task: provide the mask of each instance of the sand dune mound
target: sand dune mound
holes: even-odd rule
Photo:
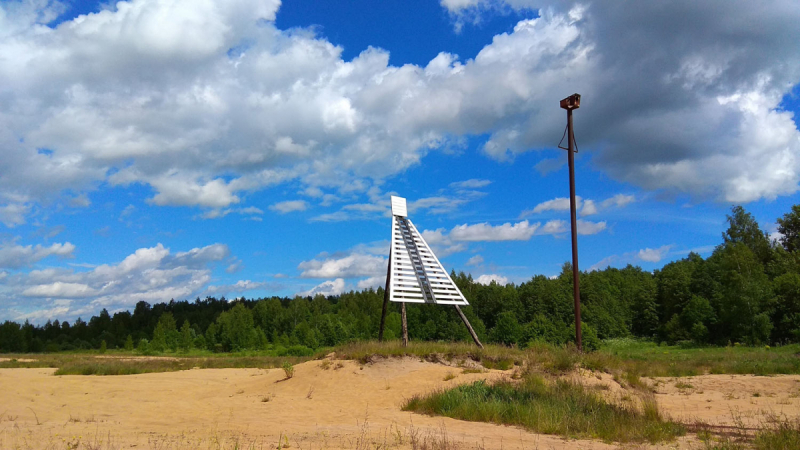
[[[199,369],[176,372],[118,376],[52,376],[53,369],[0,369],[0,448],[99,448],[218,449],[235,448],[301,448],[305,449],[396,448],[606,449],[618,447],[595,441],[577,441],[526,432],[518,428],[420,415],[401,411],[401,405],[410,396],[481,379],[489,380],[510,376],[510,371],[487,370],[481,373],[464,373],[462,368],[410,358],[373,359],[366,364],[331,357],[296,365],[290,379],[282,369]],[[658,402],[666,414],[689,421],[698,419],[721,424],[733,422],[732,409],[752,423],[765,408],[796,417],[800,411],[800,376],[758,377],[729,375],[647,380],[656,386]],[[626,391],[607,374],[580,373],[586,385],[622,396]],[[662,448],[687,447],[690,437]]]
[[[239,448],[275,448],[289,444],[291,448],[426,448],[441,448],[445,440],[451,448],[578,448],[614,448],[605,444],[585,441],[565,441],[559,437],[536,435],[516,428],[427,416],[400,411],[401,404],[410,396],[442,387],[505,376],[505,372],[493,370],[482,373],[463,373],[462,369],[410,358],[377,359],[367,364],[330,358],[296,365],[292,379],[287,379],[283,369],[209,369],[121,376],[52,376],[53,369],[0,369],[0,390],[3,394],[2,417],[0,421],[0,448],[64,448],[70,443],[81,442],[82,448],[157,448],[161,449],[230,448],[238,441]]]

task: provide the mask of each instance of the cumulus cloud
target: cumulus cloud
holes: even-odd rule
[[[466,265],[471,266],[477,266],[483,263],[484,262],[484,258],[480,255],[475,255],[467,260]]]
[[[386,275],[377,276],[368,278],[361,280],[359,280],[356,286],[359,290],[371,288],[384,287],[386,282]]]
[[[223,285],[209,285],[206,290],[207,295],[220,295],[218,294],[228,295],[232,293],[242,293],[242,292],[268,288],[274,288],[279,287],[278,285],[265,282],[256,282],[249,280],[240,280],[235,283]]]
[[[639,250],[637,256],[640,260],[653,263],[660,262],[668,253],[672,246],[670,245],[666,245],[655,249],[647,248]]]
[[[500,285],[505,285],[509,283],[509,281],[507,277],[495,274],[485,274],[478,277],[475,281],[480,284],[488,285],[494,282]]]
[[[300,292],[297,295],[304,297],[308,296],[312,297],[316,295],[321,295],[328,296],[341,294],[345,289],[345,281],[341,278],[336,278],[336,279],[323,282],[309,290]]]
[[[467,250],[467,245],[460,242],[454,242],[447,233],[447,232],[443,227],[435,230],[424,230],[420,232],[421,235],[425,241],[431,248],[436,256],[441,259],[456,253],[462,252]]]
[[[71,258],[76,247],[72,244],[68,242],[62,243],[53,243],[52,245],[45,247],[39,244],[35,246],[30,245],[24,246],[11,242],[0,243],[0,268],[15,269],[24,267],[28,267],[41,260],[50,256],[56,256],[64,258]]]
[[[463,181],[450,183],[449,187],[456,189],[475,189],[485,187],[492,183],[490,180],[480,179],[470,179]]]
[[[0,314],[13,320],[40,317],[48,311],[57,315],[48,317],[73,318],[77,316],[95,314],[101,308],[115,309],[130,308],[139,301],[158,302],[190,298],[204,291],[211,279],[211,268],[229,257],[230,251],[226,245],[216,244],[183,252],[173,253],[161,244],[152,247],[140,248],[116,264],[103,264],[84,271],[61,268],[47,268],[9,275],[3,281],[3,288],[0,292],[0,304],[4,305]],[[67,244],[55,244],[46,251],[67,253]],[[75,247],[69,245],[69,253]],[[32,253],[37,254],[34,246]]]
[[[274,211],[284,214],[291,212],[299,211],[303,211],[308,208],[308,204],[303,200],[293,200],[291,201],[286,201],[277,203],[270,206],[269,208]]]
[[[601,211],[613,208],[621,208],[635,201],[635,195],[619,194],[601,201],[597,201],[590,199],[584,199],[576,195],[576,210],[580,210],[581,216],[586,216],[596,214]],[[538,203],[533,209],[524,210],[520,215],[520,218],[549,211],[568,211],[570,208],[570,202],[569,198],[561,197]]]
[[[567,222],[563,220],[550,220],[543,226],[538,230],[537,234],[545,235],[550,234],[559,234],[567,232]]]
[[[378,256],[360,253],[355,253],[340,257],[332,257],[324,259],[314,259],[302,262],[297,266],[301,271],[301,277],[308,278],[351,278],[369,276],[376,276],[386,272],[387,258]]]
[[[460,19],[494,13],[498,8],[539,9],[540,19],[520,23],[512,34],[503,35],[503,43],[519,43],[523,35],[522,23],[539,28],[540,35],[561,37],[560,41],[546,41],[547,54],[556,56],[550,67],[570,70],[569,84],[575,89],[553,82],[554,97],[578,90],[584,97],[576,133],[583,149],[603,145],[594,162],[614,177],[650,189],[665,189],[732,202],[744,202],[794,193],[798,188],[800,135],[790,113],[778,108],[782,98],[800,79],[800,47],[786,44],[800,40],[800,30],[796,26],[800,12],[792,1],[773,2],[766,8],[756,8],[748,2],[678,2],[665,9],[657,2],[640,2],[636,8],[601,1],[579,6],[572,2],[534,2],[530,0],[442,0],[442,5]],[[486,149],[493,156],[506,159],[530,148],[539,148],[543,122],[534,120],[536,112],[529,123],[538,125],[527,129],[518,123],[494,132]],[[531,80],[542,81],[543,70],[527,66]],[[554,122],[547,127],[558,128]]]
[[[588,198],[584,203],[580,213],[581,216],[585,216],[597,214],[599,211],[594,201]]]
[[[7,226],[21,225],[36,203],[66,192],[72,198],[103,185],[145,184],[153,189],[152,205],[194,205],[218,210],[242,202],[245,194],[296,179],[306,186],[363,192],[376,180],[392,176],[418,164],[427,153],[468,135],[489,135],[481,149],[492,159],[510,160],[523,151],[552,147],[553,131],[563,128],[563,118],[548,111],[561,97],[576,90],[584,96],[577,133],[583,149],[593,151],[592,162],[615,179],[650,189],[664,189],[738,202],[795,193],[800,175],[800,135],[790,113],[777,109],[782,97],[800,80],[800,47],[788,43],[800,41],[800,10],[790,0],[757,7],[750,3],[681,1],[665,9],[656,1],[632,7],[601,1],[582,6],[561,2],[534,4],[527,0],[445,0],[442,5],[455,14],[480,13],[504,7],[519,9],[542,7],[538,18],[520,21],[512,31],[495,36],[474,58],[464,61],[442,52],[425,66],[390,66],[388,52],[371,47],[349,62],[341,59],[341,49],[308,30],[281,31],[274,26],[279,1],[133,0],[50,27],[46,25],[58,15],[57,2],[5,3],[0,6],[0,83],[5,88],[0,114],[1,190],[20,198],[0,204],[0,220]]]
[[[7,227],[12,228],[18,225],[26,224],[26,215],[31,211],[31,205],[24,203],[10,203],[5,205],[0,205],[0,221]]]
[[[450,231],[449,235],[450,239],[457,241],[502,241],[529,240],[534,234],[540,225],[539,223],[531,224],[527,220],[514,224],[508,223],[494,226],[487,223],[482,223],[471,225],[464,224],[456,226]]]
[[[88,297],[96,295],[97,291],[86,284],[80,283],[57,282],[53,283],[33,286],[22,291],[22,296],[33,297],[47,297],[70,298],[75,298]]]
[[[570,199],[567,198],[560,197],[537,204],[533,209],[523,211],[520,216],[522,218],[533,214],[537,214],[548,211],[566,211],[570,209]],[[580,208],[581,202],[582,200],[580,196],[576,196],[576,208]]]
[[[596,234],[606,229],[606,221],[594,222],[577,219],[578,235],[591,235]]]
[[[247,216],[251,219],[261,219],[255,216],[264,214],[260,208],[254,207],[244,207],[242,208],[211,209],[205,212],[201,215],[202,218],[207,219],[212,219],[221,218],[233,213],[236,214]]]
[[[648,248],[640,249],[639,251],[629,252],[622,254],[611,255],[600,260],[589,268],[590,271],[601,270],[612,265],[619,265],[640,262],[657,263],[665,259],[669,254],[674,245],[665,245],[655,249]],[[706,253],[712,251],[715,246],[706,246],[685,251],[689,252]]]

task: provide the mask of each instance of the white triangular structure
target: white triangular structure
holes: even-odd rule
[[[467,301],[450,277],[412,222],[407,218],[406,198],[392,196],[392,235],[390,251],[390,261],[388,286],[389,300],[396,302],[423,303],[431,303],[451,305],[468,305]]]

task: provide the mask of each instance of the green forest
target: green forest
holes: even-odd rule
[[[602,339],[632,337],[688,346],[725,345],[777,345],[800,342],[800,205],[796,205],[776,222],[781,238],[773,241],[746,209],[736,205],[727,216],[728,225],[721,242],[707,259],[694,252],[651,273],[635,266],[586,272],[580,274],[584,349],[597,349]],[[384,292],[380,287],[328,297],[239,299],[211,298],[151,304],[139,301],[133,310],[110,313],[104,309],[87,321],[50,321],[40,326],[5,321],[0,327],[0,352],[50,352],[118,348],[146,353],[203,351],[230,352],[250,350],[267,351],[276,355],[306,356],[317,349],[351,341],[377,339]],[[471,305],[462,309],[483,342],[525,347],[539,341],[565,346],[574,339],[571,265],[566,263],[556,278],[539,275],[519,285],[477,284],[469,274],[452,272],[452,276]],[[414,340],[447,341],[471,341],[470,336],[453,307],[409,303],[407,310],[409,337]],[[387,318],[385,338],[394,339],[401,335],[400,305],[392,303]]]

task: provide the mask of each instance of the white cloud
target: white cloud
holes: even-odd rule
[[[368,278],[358,281],[357,286],[356,284],[357,289],[361,290],[370,288],[385,287],[386,279],[385,274],[380,276],[376,276]]]
[[[31,208],[30,204],[18,203],[9,203],[9,204],[0,206],[0,221],[7,227],[12,228],[18,225],[26,224],[25,216],[30,212]]]
[[[593,215],[598,213],[598,209],[594,201],[589,199],[587,199],[584,203],[579,215],[584,216]]]
[[[221,285],[209,285],[206,290],[207,295],[217,295],[222,294],[224,295],[234,293],[239,293],[276,286],[265,282],[254,282],[250,280],[240,280],[233,284]]]
[[[341,257],[333,257],[322,260],[316,259],[301,262],[298,266],[298,269],[302,270],[301,277],[310,278],[349,278],[369,276],[376,276],[386,272],[387,259],[383,257],[366,254],[362,254],[356,253]]]
[[[24,267],[28,267],[41,260],[50,256],[57,256],[63,258],[71,258],[76,247],[72,244],[68,242],[62,243],[54,243],[47,247],[38,244],[35,246],[30,245],[24,246],[9,242],[0,243],[0,268],[5,268],[16,269]]]
[[[485,274],[478,277],[475,281],[479,284],[488,285],[494,282],[500,285],[505,285],[509,283],[509,281],[507,277],[495,274]]]
[[[537,234],[546,235],[559,234],[564,233],[568,231],[566,221],[562,220],[551,220],[547,222],[538,231],[537,229]]]
[[[591,235],[596,234],[606,229],[606,221],[594,222],[577,219],[578,235]]]
[[[520,217],[524,217],[528,215],[541,213],[547,211],[566,211],[570,209],[570,198],[562,198],[560,197],[537,204],[532,210],[523,211]],[[582,200],[580,196],[576,196],[576,208],[580,208]]]
[[[454,243],[447,234],[445,228],[440,228],[435,230],[425,230],[421,231],[421,234],[426,243],[429,245],[436,256],[441,259],[456,253],[462,252],[467,250],[468,246],[463,243]]]
[[[309,296],[322,295],[327,296],[338,295],[345,291],[345,281],[341,278],[336,278],[336,279],[323,282],[309,290],[300,292],[297,295],[304,297]]]
[[[204,291],[211,280],[211,268],[229,258],[230,252],[225,244],[215,244],[182,252],[173,253],[161,244],[152,247],[140,248],[116,264],[103,264],[85,271],[61,268],[37,269],[9,276],[3,281],[4,289],[0,290],[0,303],[5,307],[2,313],[13,319],[26,318],[73,318],[79,315],[93,315],[102,307],[113,309],[130,308],[139,301],[155,302],[188,299]],[[48,252],[70,254],[75,247],[66,243],[38,249]],[[22,247],[30,254],[36,255],[36,248]],[[57,315],[48,317],[41,314],[39,310]],[[19,297],[27,297],[23,303]],[[243,287],[239,283],[233,287]]]
[[[32,286],[22,291],[22,296],[33,297],[48,297],[71,298],[78,298],[89,297],[97,295],[97,291],[86,284],[80,283],[74,283],[57,282],[49,284]]]
[[[589,267],[589,271],[593,271],[602,270],[621,259],[619,255],[612,255],[602,259],[596,263]]]
[[[129,204],[121,211],[119,218],[121,220],[131,215],[136,209],[135,205]]]
[[[657,263],[661,261],[669,255],[671,250],[675,245],[665,245],[655,249],[647,248],[632,252],[628,252],[621,255],[611,255],[604,258],[591,266],[589,269],[591,271],[604,269],[609,266],[627,264],[642,261],[652,263]],[[686,253],[693,251],[701,253],[706,253],[712,251],[715,246],[709,246],[700,248],[688,250]]]
[[[570,230],[568,222],[563,220],[551,220],[537,230],[536,235],[555,235],[570,232]],[[607,225],[605,221],[601,222],[594,222],[577,219],[578,235],[591,235],[596,234],[606,229]]]
[[[463,181],[450,183],[449,187],[456,189],[474,189],[481,188],[487,186],[492,183],[490,180],[480,179],[471,179]]]
[[[241,215],[249,216],[248,218],[252,220],[260,220],[260,218],[255,216],[264,214],[260,208],[254,207],[244,207],[240,208],[212,209],[205,212],[200,216],[204,219],[212,219],[221,218],[233,213]]]
[[[585,216],[596,214],[601,211],[614,207],[619,208],[626,206],[636,200],[634,195],[618,194],[599,202],[589,199],[583,199],[579,196],[576,196],[576,210],[580,210],[580,215]],[[548,211],[567,211],[571,208],[569,198],[564,198],[560,197],[537,204],[533,209],[525,210],[520,214],[520,218]]]
[[[485,223],[470,225],[465,224],[456,226],[450,231],[449,238],[455,241],[503,241],[526,240],[530,239],[539,227],[540,223],[531,224],[526,220],[515,224],[507,223],[495,226]]]
[[[444,0],[443,5],[463,20],[505,8],[539,10],[538,18],[519,21],[512,31],[498,35],[474,57],[463,61],[443,51],[425,66],[390,66],[388,52],[372,47],[346,62],[341,49],[308,30],[280,31],[275,26],[278,0],[133,0],[50,27],[44,25],[57,16],[59,2],[1,3],[0,12],[0,82],[6,95],[0,105],[1,191],[22,200],[2,200],[0,220],[8,227],[22,224],[29,213],[57,194],[75,198],[106,185],[144,184],[153,189],[152,205],[195,205],[219,210],[244,201],[249,193],[294,180],[304,187],[339,190],[339,194],[365,192],[371,182],[396,175],[417,164],[432,150],[446,148],[468,136],[489,135],[482,152],[497,160],[511,160],[521,152],[552,147],[553,131],[563,129],[563,118],[549,109],[566,93],[580,91],[585,97],[577,132],[582,148],[596,149],[592,163],[612,177],[648,189],[661,189],[741,203],[795,193],[800,179],[800,135],[790,113],[777,107],[800,78],[800,37],[800,10],[793,1],[778,1],[759,7],[747,2],[685,3],[664,10],[656,1],[629,9],[612,2],[595,2],[583,7],[561,2],[534,3],[528,0]],[[342,219],[343,213],[320,220]]]
[[[277,203],[270,206],[269,208],[274,211],[284,214],[291,212],[299,211],[303,211],[307,209],[308,205],[304,200],[293,200],[291,201],[286,201]]]
[[[475,255],[467,260],[466,265],[471,266],[476,266],[481,264],[484,262],[484,258],[480,255]]]
[[[668,253],[672,246],[673,245],[666,245],[655,249],[647,248],[639,250],[637,255],[638,259],[648,262],[656,263],[661,261]]]
[[[614,196],[605,200],[601,204],[602,208],[617,207],[623,207],[635,201],[635,195],[618,194]]]
[[[455,16],[457,29],[467,23],[478,22],[482,16],[510,10],[539,9],[541,34],[552,32],[571,45],[564,48],[548,47],[559,59],[556,67],[572,69],[569,83],[587,99],[580,110],[583,120],[576,132],[583,147],[603,146],[594,161],[615,178],[649,189],[666,189],[729,202],[745,202],[797,192],[800,175],[800,136],[791,114],[777,106],[800,78],[800,48],[786,43],[800,41],[800,31],[796,26],[800,12],[792,0],[774,2],[764,9],[743,1],[703,4],[687,2],[665,10],[656,2],[641,3],[633,11],[614,3],[594,2],[583,6],[558,2],[534,2],[530,0],[442,0],[441,4]],[[507,158],[538,145],[539,132],[518,124],[494,132],[486,150],[495,157]],[[501,42],[510,45],[523,35],[520,25]],[[565,48],[585,58],[567,59]],[[527,73],[539,81],[543,72],[536,69]],[[574,91],[566,86],[555,89],[561,94]],[[619,105],[641,105],[634,109]]]

